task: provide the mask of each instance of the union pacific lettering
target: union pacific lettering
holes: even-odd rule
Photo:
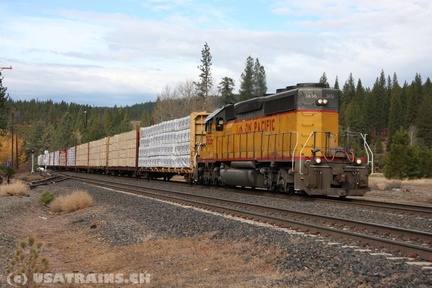
[[[275,120],[274,118],[268,118],[264,119],[260,118],[262,119],[257,119],[250,121],[239,123],[238,124],[237,129],[237,133],[246,133],[250,132],[261,131],[270,132],[275,131],[276,127]]]

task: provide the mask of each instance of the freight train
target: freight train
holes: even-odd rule
[[[373,154],[367,143],[365,135],[357,132],[338,133],[340,91],[318,83],[302,83],[280,89],[275,93],[224,106],[212,112],[195,112],[183,118],[167,121],[158,124],[52,152],[47,151],[38,157],[38,164],[47,168],[141,177],[170,179],[175,175],[182,175],[188,182],[207,185],[236,186],[265,189],[271,191],[345,197],[350,196],[362,196],[367,192],[369,175],[373,168]]]

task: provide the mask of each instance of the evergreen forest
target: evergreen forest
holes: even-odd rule
[[[95,107],[72,103],[48,101],[15,101],[7,93],[0,80],[0,166],[14,158],[22,164],[29,159],[30,151],[34,150],[35,155],[41,155],[45,150],[52,151],[69,147],[158,123],[167,120],[183,117],[194,111],[211,111],[226,104],[274,92],[267,90],[264,66],[249,56],[246,61],[245,70],[241,75],[239,94],[234,94],[234,81],[227,77],[222,78],[216,92],[212,89],[213,81],[211,74],[211,59],[210,49],[206,43],[202,51],[202,65],[198,66],[200,73],[200,81],[182,83],[175,87],[166,86],[157,96],[157,101],[122,107]],[[423,80],[420,74],[413,75],[414,79],[410,82],[399,83],[396,73],[387,76],[382,70],[372,87],[364,87],[360,78],[356,80],[351,73],[346,80],[340,84],[337,76],[333,83],[329,83],[325,73],[313,82],[319,82],[341,91],[339,131],[357,131],[366,134],[375,156],[374,161],[375,170],[382,172],[389,178],[419,178],[432,176],[432,84],[430,78]],[[296,83],[280,83],[282,87]]]

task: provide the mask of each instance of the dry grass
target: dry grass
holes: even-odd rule
[[[77,190],[68,195],[60,196],[54,199],[54,201],[49,205],[51,211],[56,212],[71,212],[86,208],[93,203],[93,199],[91,195],[87,191],[83,190]]]
[[[282,255],[289,256],[279,246],[264,246],[258,243],[258,239],[239,241],[212,239],[211,235],[207,234],[192,238],[185,238],[173,239],[169,238],[150,241],[133,245],[113,247],[82,230],[69,231],[62,233],[56,233],[54,242],[59,254],[68,253],[68,260],[66,264],[60,257],[60,262],[50,258],[50,263],[55,270],[64,271],[77,271],[83,273],[95,272],[100,273],[151,273],[150,283],[144,287],[269,287],[273,281],[281,280],[287,276],[281,273],[275,259]]]
[[[371,178],[370,185],[369,185],[371,190],[387,191],[395,189],[401,189],[402,187],[402,181],[400,180],[390,180],[383,178]]]
[[[432,179],[400,180],[387,179],[381,174],[376,173],[369,178],[369,183],[370,191],[365,194],[364,198],[378,198],[387,201],[392,201],[411,202],[425,204],[432,204]]]
[[[29,173],[19,173],[14,176],[15,179],[17,179],[28,182],[31,182],[44,179],[45,177],[36,173],[33,174]]]
[[[189,238],[158,240],[132,246],[128,253],[132,252],[139,259],[145,259],[147,272],[152,273],[152,287],[159,287],[175,286],[184,287],[246,287],[250,286],[263,287],[270,285],[275,280],[281,280],[284,276],[278,272],[278,267],[270,263],[275,263],[275,258],[283,253],[278,246],[265,247],[254,241],[241,241],[213,240],[205,235],[194,238]]]
[[[28,185],[22,181],[16,180],[9,184],[0,185],[0,196],[28,196],[28,193],[30,189]]]

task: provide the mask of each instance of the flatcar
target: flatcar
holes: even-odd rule
[[[223,107],[212,112],[193,112],[188,116],[108,137],[56,151],[48,152],[38,157],[38,164],[47,168],[139,177],[171,179],[175,175],[182,175],[188,182],[209,185],[240,186],[265,189],[273,191],[303,193],[311,195],[359,196],[364,195],[368,188],[368,178],[373,156],[363,134],[350,132],[343,147],[339,145],[339,90],[328,88],[324,85],[306,83],[279,89],[274,94],[258,97]]]
[[[38,165],[56,170],[65,170],[114,175],[132,176],[144,178],[160,178],[169,179],[176,175],[180,175],[191,181],[196,157],[196,147],[205,140],[205,119],[211,113],[204,112],[193,112],[188,116],[163,122],[149,127],[145,127],[112,136],[108,136],[101,139],[55,151],[49,152],[38,156]]]

